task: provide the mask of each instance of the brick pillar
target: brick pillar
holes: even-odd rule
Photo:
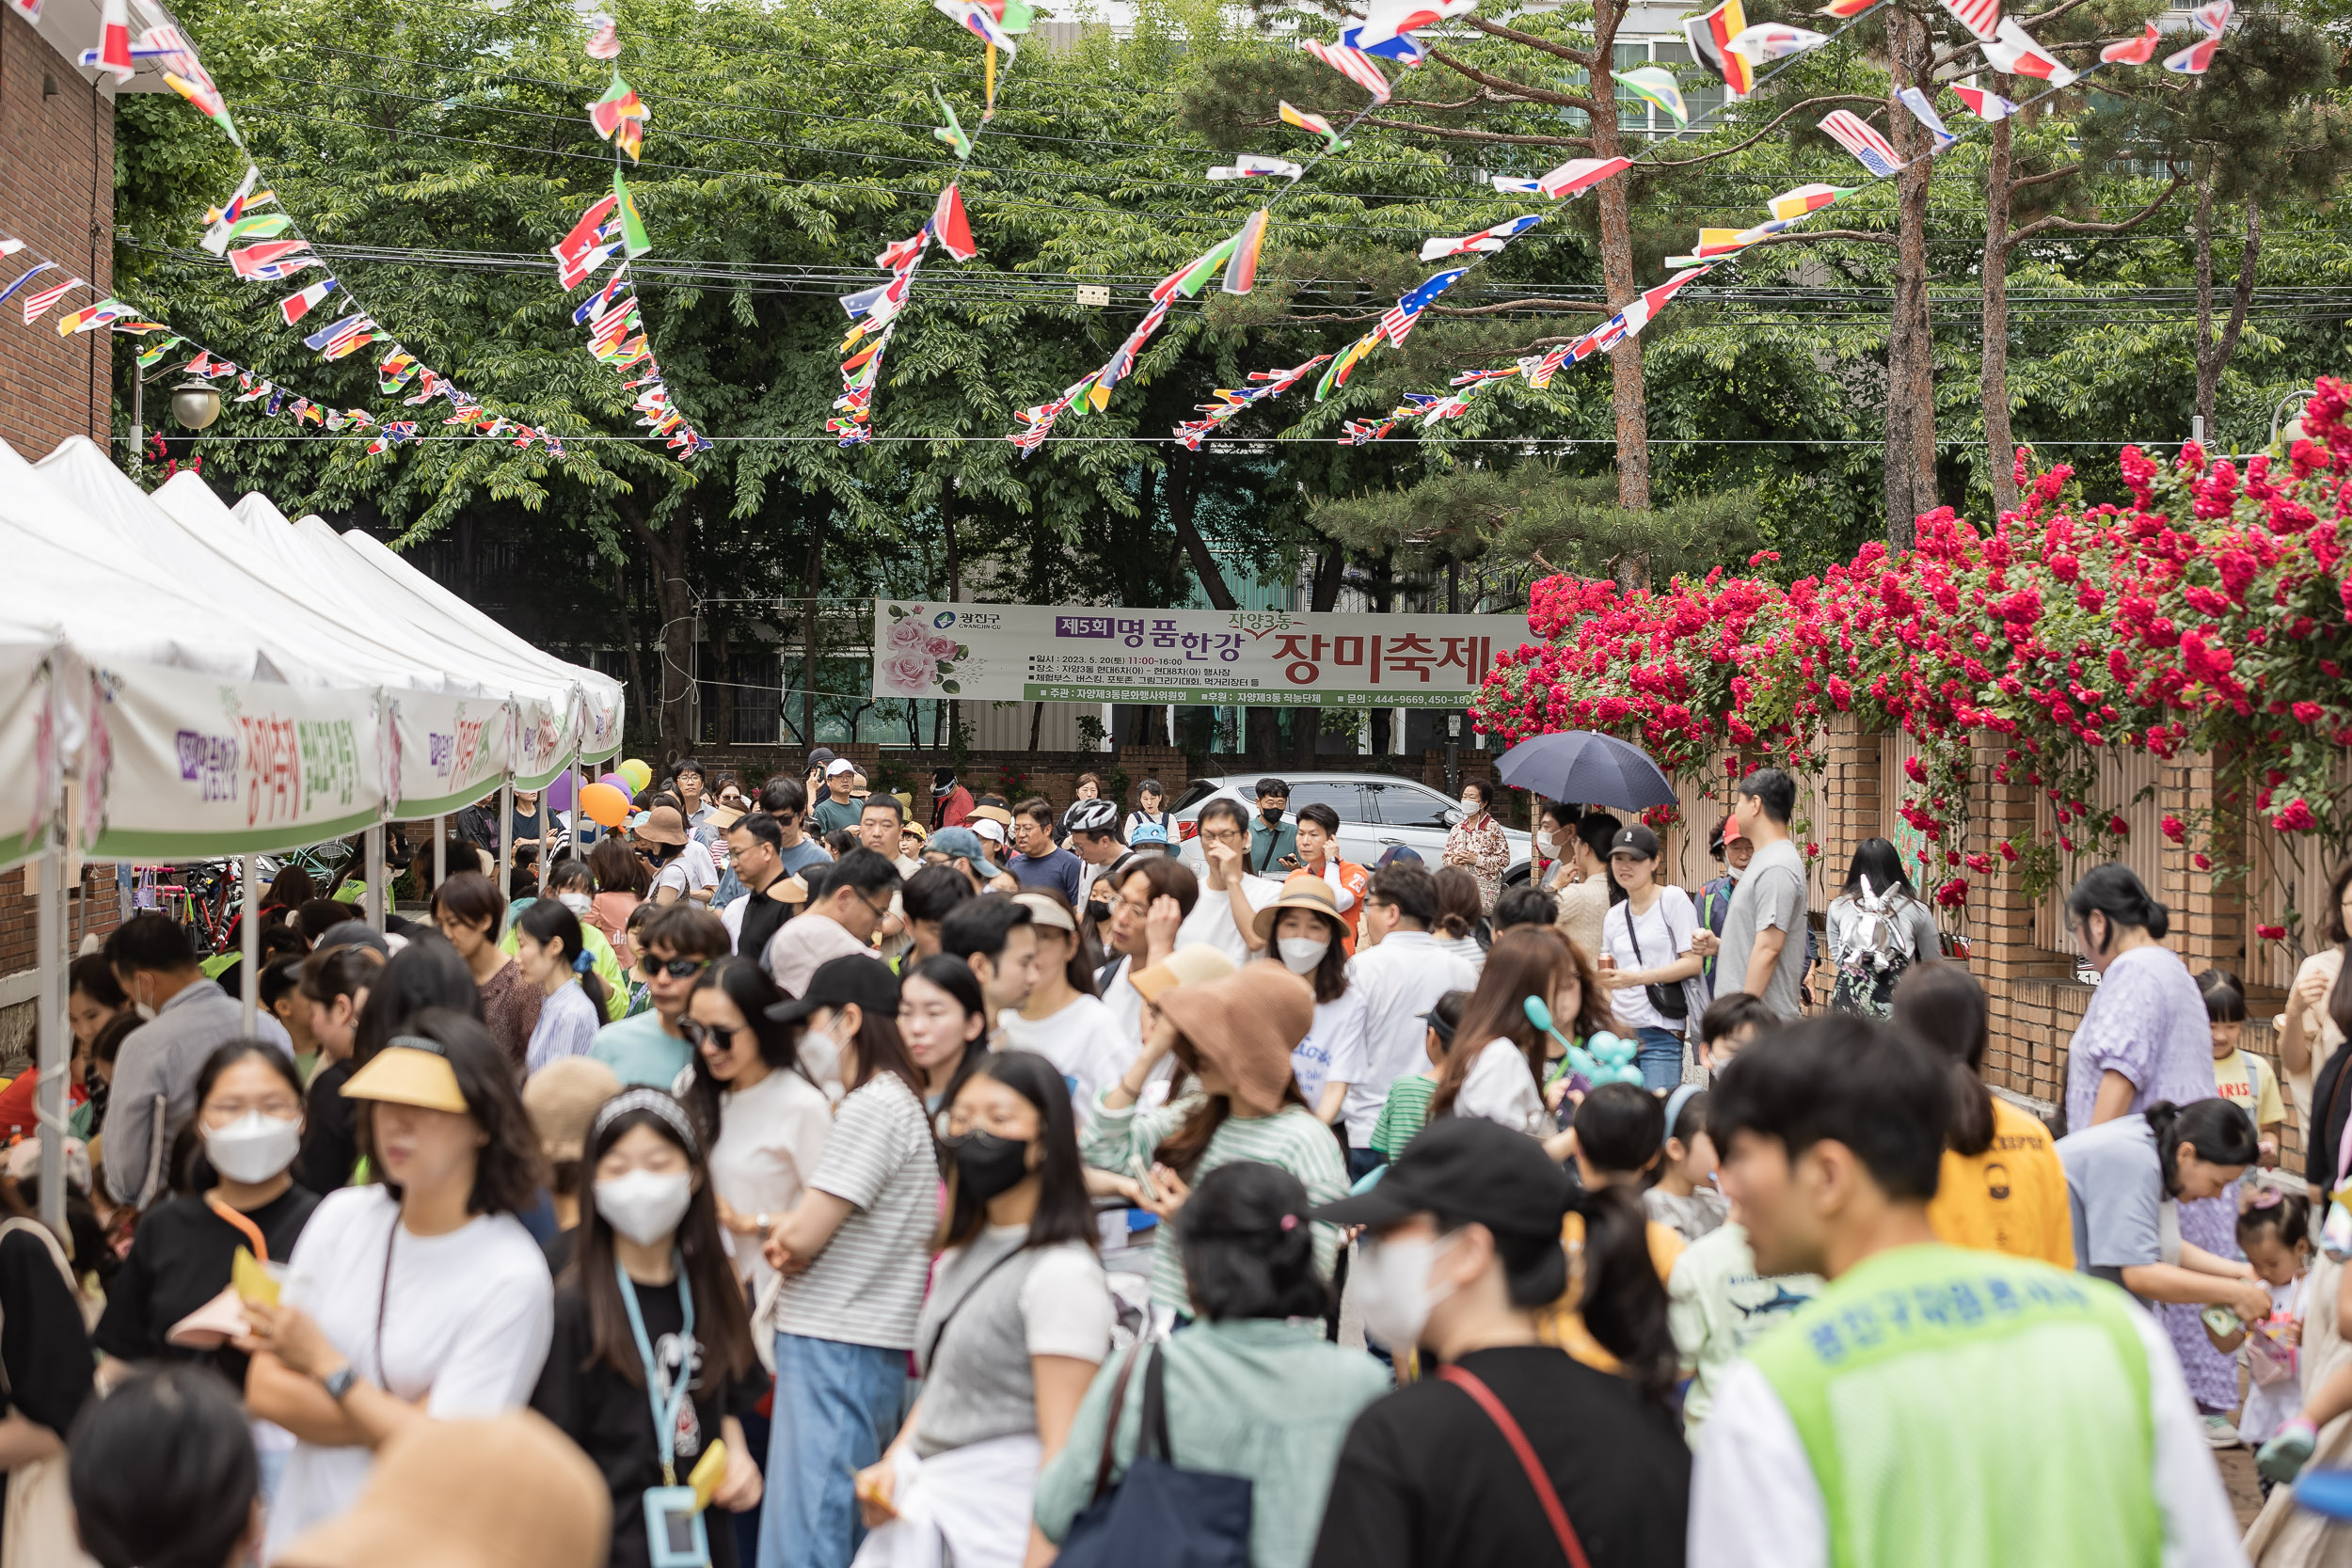
[[[1820,861],[1826,883],[1833,892],[1843,883],[1856,845],[1872,836],[1891,836],[1882,819],[1882,737],[1850,713],[1836,714],[1821,736],[1819,795],[1822,819],[1813,824],[1812,838],[1820,845]]]
[[[1971,886],[1964,920],[1970,948],[1969,966],[1988,993],[1990,1040],[1984,1070],[1989,1083],[2051,1100],[2064,1079],[2048,986],[2028,984],[2037,972],[2048,970],[2048,957],[2033,943],[2033,912],[2019,868],[1999,855],[1997,846],[2006,840],[2023,849],[2032,843],[2035,816],[2031,789],[2020,784],[1994,783],[1994,771],[2009,750],[2004,736],[1980,733],[1972,744],[1966,839],[1957,848],[1992,857],[1991,873],[1965,872]]]
[[[2182,955],[2192,972],[2218,964],[2243,975],[2248,972],[2246,891],[2242,869],[2217,884],[2212,872],[2196,868],[2191,847],[2165,842],[2161,847],[2157,886],[2151,891],[2171,911],[2168,943]],[[2159,775],[2157,802],[2162,813],[2189,821],[2216,811],[2225,793],[2219,772],[2209,756],[2191,754],[2163,763]],[[2221,809],[2210,853],[2215,863],[2243,865],[2246,856],[2242,816],[2234,809]]]

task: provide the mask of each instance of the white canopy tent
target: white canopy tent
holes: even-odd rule
[[[75,436],[36,467],[0,441],[0,548],[9,564],[10,592],[0,604],[0,869],[39,859],[40,1075],[36,1117],[47,1129],[64,1128],[63,896],[69,861],[246,858],[247,908],[259,899],[252,856],[367,831],[372,914],[382,920],[382,825],[392,818],[444,815],[494,790],[542,786],[568,766],[617,755],[624,702],[616,682],[532,649],[361,534],[342,539],[314,516],[296,526],[258,494],[228,508],[195,473],[183,473],[150,495],[114,468],[96,445]],[[61,1224],[63,1187],[51,1166],[60,1151],[44,1138],[43,1217]],[[246,922],[247,1030],[258,979],[258,922]]]

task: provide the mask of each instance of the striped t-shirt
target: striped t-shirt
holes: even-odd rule
[[[922,1100],[893,1073],[882,1072],[843,1099],[807,1186],[848,1201],[854,1209],[807,1270],[785,1277],[775,1324],[783,1332],[819,1339],[896,1349],[912,1349],[930,1262],[930,1242],[937,1223],[940,1173]]]
[[[1425,1126],[1437,1081],[1418,1072],[1398,1077],[1392,1084],[1376,1120],[1369,1147],[1393,1160]]]
[[[1334,1132],[1303,1106],[1290,1105],[1266,1117],[1230,1117],[1218,1126],[1187,1180],[1192,1186],[1219,1166],[1235,1162],[1259,1162],[1286,1170],[1304,1184],[1311,1206],[1335,1202],[1347,1193],[1345,1167]],[[1092,1117],[1081,1129],[1080,1148],[1085,1164],[1141,1180],[1147,1174],[1160,1144],[1174,1133],[1204,1098],[1198,1093],[1145,1113],[1133,1106],[1113,1110],[1098,1094]],[[1153,1303],[1193,1316],[1176,1239],[1164,1227],[1152,1248],[1152,1296]],[[1334,1226],[1316,1224],[1312,1235],[1317,1269],[1327,1280],[1336,1261],[1339,1233]]]

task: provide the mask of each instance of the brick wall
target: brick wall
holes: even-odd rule
[[[110,290],[113,217],[113,114],[111,103],[9,8],[0,8],[0,232],[24,242],[26,249],[0,263],[0,279],[14,279],[35,253],[57,263],[56,281],[83,276],[92,291],[74,291],[39,323],[27,327],[12,299],[0,322],[0,435],[30,461],[45,455],[71,434],[104,440],[110,426],[109,355],[115,338],[103,330],[60,340],[52,325],[59,311],[92,303]]]
[[[33,1051],[37,1014],[38,918],[24,867],[0,873],[0,1076],[21,1071]],[[91,864],[85,867],[79,889],[69,881],[67,906],[63,913],[64,944],[69,956],[85,933],[103,937],[118,926],[118,895],[113,866]]]

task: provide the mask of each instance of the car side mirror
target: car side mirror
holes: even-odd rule
[[[1460,825],[1467,814],[1458,806],[1450,806],[1443,811],[1443,818],[1449,828]]]

